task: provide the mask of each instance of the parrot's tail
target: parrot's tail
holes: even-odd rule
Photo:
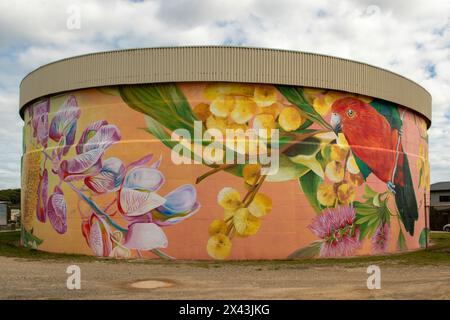
[[[417,203],[409,166],[408,160],[406,154],[402,153],[399,159],[403,160],[398,162],[398,168],[397,177],[402,176],[403,180],[403,185],[396,183],[395,188],[395,198],[399,214],[404,225],[406,229],[411,236],[414,234],[414,225],[418,218],[418,210]]]

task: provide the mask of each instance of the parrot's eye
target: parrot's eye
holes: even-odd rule
[[[348,109],[347,112],[348,117],[351,118],[355,115],[355,113],[352,109]]]

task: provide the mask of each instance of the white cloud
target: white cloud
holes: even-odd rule
[[[432,181],[450,180],[450,157],[446,151],[450,149],[450,142],[448,129],[450,122],[450,0],[431,0],[427,1],[353,0],[334,1],[330,0],[303,1],[295,0],[216,0],[129,1],[75,0],[34,1],[16,0],[2,0],[0,4],[0,88],[0,103],[2,110],[0,121],[0,143],[7,151],[0,153],[0,188],[19,186],[19,175],[18,171],[21,149],[21,121],[17,114],[19,82],[28,72],[41,65],[64,57],[91,52],[122,48],[174,45],[232,44],[300,50],[321,53],[358,60],[389,69],[410,78],[424,86],[433,96],[433,126],[430,132],[430,156],[432,168]],[[67,8],[71,5],[78,5],[81,11],[81,30],[66,29]],[[435,73],[433,78],[430,72],[433,68]]]

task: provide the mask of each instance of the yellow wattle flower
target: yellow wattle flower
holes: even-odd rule
[[[208,230],[210,235],[211,236],[212,236],[219,233],[222,234],[226,234],[227,230],[227,224],[222,220],[216,219],[211,222],[211,223]]]
[[[331,161],[326,165],[325,172],[326,177],[331,181],[335,183],[338,183],[342,181],[344,177],[345,172],[344,167],[340,162],[335,161]]]
[[[260,115],[256,115],[253,121],[252,126],[253,130],[254,129],[258,131],[256,133],[264,138],[270,138],[272,135],[272,130],[276,128],[275,119],[272,115],[268,114],[258,114]],[[262,132],[259,131],[261,130]]]
[[[211,257],[215,259],[222,260],[226,258],[230,255],[232,246],[232,243],[228,236],[219,233],[210,237],[207,243],[207,252]]]
[[[324,96],[324,101],[327,107],[328,107],[328,111],[327,114],[329,112],[334,102],[337,100],[345,97],[349,95],[347,94],[342,92],[332,91],[328,91]]]
[[[203,122],[205,122],[211,114],[209,105],[205,103],[200,103],[195,106],[194,105],[193,111],[197,118]]]
[[[225,134],[228,124],[227,119],[214,116],[213,114],[206,119],[206,125],[207,129],[216,129],[220,131],[224,134]]]
[[[280,103],[276,102],[271,105],[267,107],[261,108],[258,111],[259,114],[268,114],[272,115],[275,120],[276,120],[280,113],[283,107],[284,106]]]
[[[260,86],[256,86],[254,93],[254,100],[259,107],[267,107],[271,105],[277,101],[277,91],[274,86],[270,85],[258,85]]]
[[[257,164],[246,164],[243,168],[243,175],[244,181],[248,184],[252,186],[256,184],[257,181],[260,176],[261,169],[261,165]]]
[[[363,184],[364,182],[363,176],[360,173],[356,174],[349,173],[349,182],[354,186],[359,186]]]
[[[299,112],[296,107],[285,107],[281,112],[278,118],[278,121],[281,128],[286,131],[293,131],[297,129],[303,124],[304,120],[304,119]]]
[[[250,211],[246,208],[241,208],[236,211],[233,217],[233,223],[236,231],[238,235],[243,236],[248,236],[256,234],[259,229],[261,224],[261,220],[250,213]]]
[[[237,210],[241,205],[241,198],[240,194],[236,189],[229,187],[225,187],[218,193],[217,198],[218,204],[224,208],[224,209],[231,210]]]
[[[224,209],[224,221],[227,221],[228,222],[234,215],[236,211],[234,210],[228,209]]]
[[[335,203],[337,197],[336,193],[334,189],[334,185],[326,182],[322,182],[319,186],[317,190],[317,199],[319,203],[325,206],[333,206]]]
[[[349,149],[350,147],[348,142],[343,133],[338,133],[336,140],[336,144],[340,146],[341,148],[345,148]]]
[[[346,165],[347,169],[351,174],[355,174],[355,175],[360,173],[359,167],[358,167],[355,159],[353,155],[349,156]]]
[[[261,193],[257,193],[252,201],[248,207],[249,212],[254,216],[259,218],[266,215],[267,214],[272,210],[272,202],[271,198],[266,195]]]
[[[228,96],[222,95],[224,96],[219,96],[212,101],[210,105],[210,112],[214,115],[218,117],[227,117],[234,108],[235,106],[235,98],[232,96],[226,95]]]
[[[353,186],[347,183],[344,183],[338,186],[337,193],[338,199],[341,204],[348,204],[354,201],[356,193],[356,192]]]
[[[349,151],[348,148],[343,147],[340,145],[336,144],[332,144],[331,146],[330,144],[330,159],[339,162],[345,160],[346,157]]]
[[[257,111],[257,106],[255,102],[251,99],[246,97],[236,97],[235,102],[235,106],[233,110],[231,111],[230,116],[233,121],[239,124],[243,124],[247,122],[253,118]]]

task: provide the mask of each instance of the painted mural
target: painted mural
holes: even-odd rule
[[[422,117],[405,108],[383,100],[343,92],[290,86],[229,83],[169,83],[98,88],[75,91],[40,100],[26,108],[22,168],[22,245],[45,251],[90,254],[101,257],[122,258],[205,259],[291,259],[381,254],[424,247],[427,239],[424,200],[429,191],[428,140],[426,122]],[[269,157],[277,155],[277,171],[266,174],[269,164],[252,155],[252,147],[245,145],[231,151],[245,160],[218,164],[209,158],[224,158],[224,154],[206,153],[212,137],[196,136],[196,129],[224,133],[231,129],[244,131],[250,128],[277,132],[276,136],[268,133],[257,148]],[[174,140],[174,133],[180,131],[197,138],[190,141]],[[213,142],[230,151],[226,140]],[[174,163],[174,153],[186,161]]]

